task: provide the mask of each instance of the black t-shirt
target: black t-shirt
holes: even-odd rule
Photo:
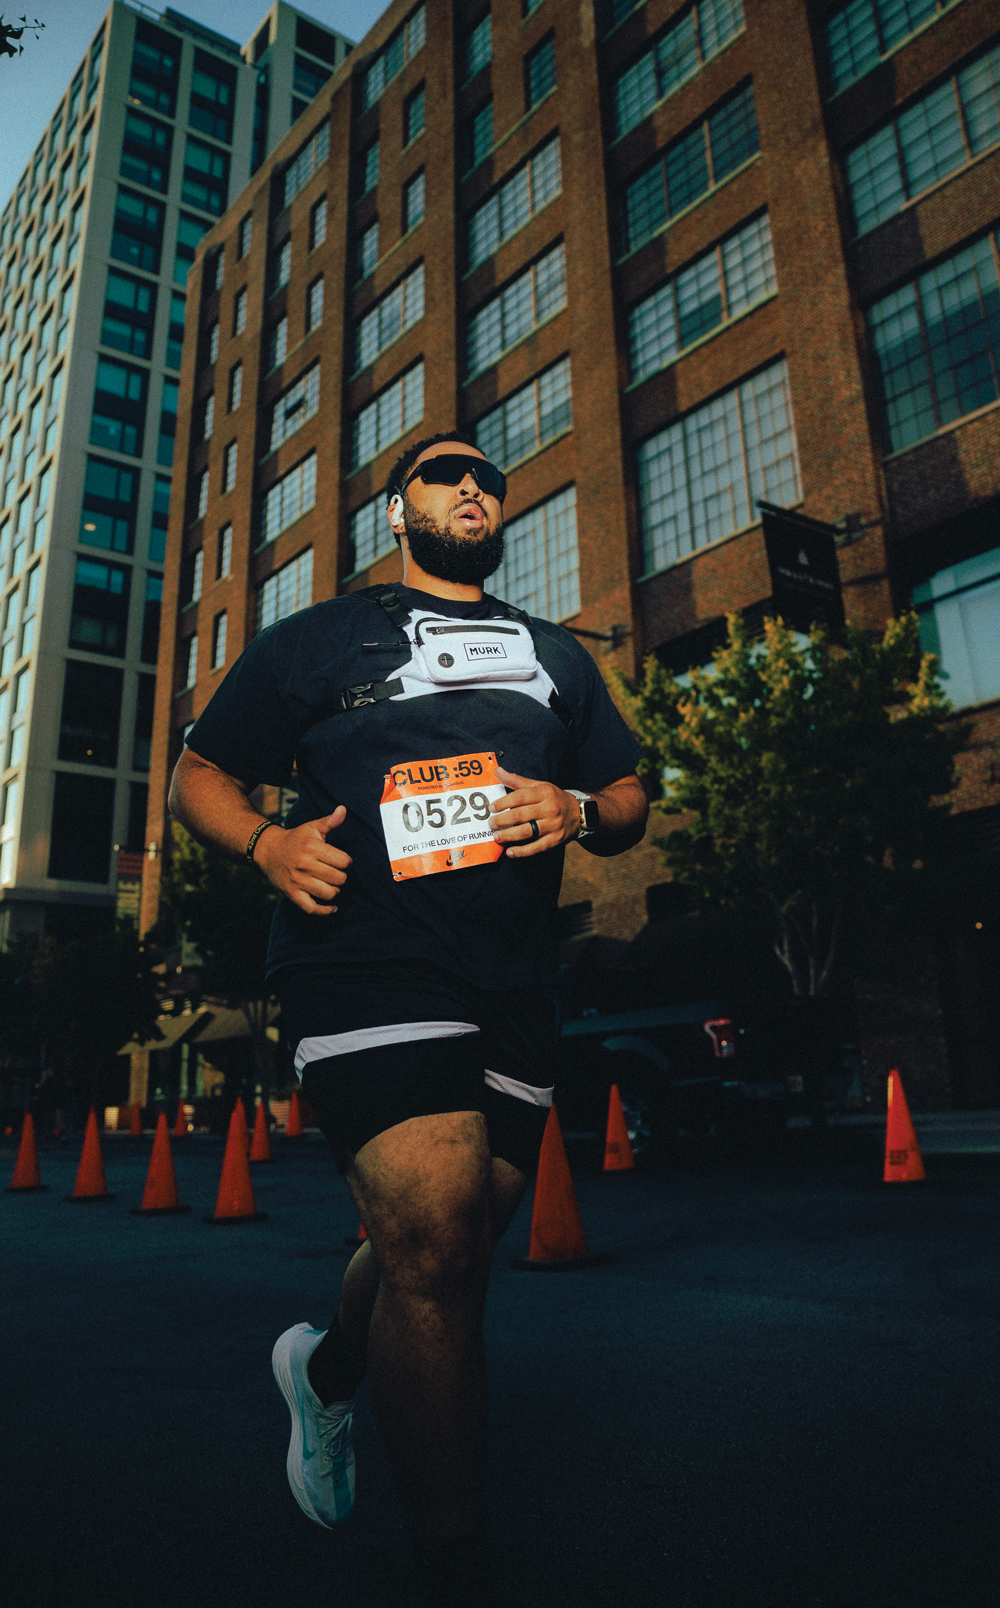
[[[568,631],[543,619],[531,619],[537,657],[572,715],[572,732],[550,708],[523,693],[498,688],[458,689],[378,703],[332,716],[322,714],[340,692],[359,683],[389,680],[409,656],[406,644],[377,602],[350,594],[312,606],[261,632],[244,651],[189,734],[188,747],[246,783],[285,784],[297,766],[299,797],[285,824],[290,827],[325,816],[343,803],[348,817],[329,839],[353,859],[335,914],[311,916],[283,898],[276,909],[268,953],[268,974],[288,966],[410,957],[435,962],[481,988],[502,989],[554,980],[556,973],[554,918],[563,867],[562,849],[523,859],[508,859],[398,882],[392,877],[380,811],[384,780],[394,765],[493,751],[504,768],[528,778],[595,791],[636,770],[640,747],[616,709],[592,658]],[[407,607],[455,619],[497,619],[503,610],[489,595],[472,605],[395,587]]]

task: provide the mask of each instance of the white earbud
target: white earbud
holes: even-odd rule
[[[389,519],[394,530],[402,530],[404,522],[402,517],[403,503],[402,497],[397,493],[390,500],[388,507]]]

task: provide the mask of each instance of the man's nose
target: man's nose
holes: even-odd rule
[[[482,495],[481,489],[471,473],[467,473],[459,487],[459,495],[462,500],[481,499]]]

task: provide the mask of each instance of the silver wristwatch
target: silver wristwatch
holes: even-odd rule
[[[573,788],[564,790],[578,800],[580,811],[580,828],[577,835],[580,840],[594,834],[600,827],[599,807],[597,802],[591,795]]]

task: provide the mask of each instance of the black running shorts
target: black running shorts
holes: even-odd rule
[[[425,962],[394,962],[286,968],[274,975],[273,985],[281,1006],[283,1033],[291,1048],[304,1093],[314,1110],[341,1173],[366,1142],[409,1118],[463,1110],[482,1111],[487,1121],[491,1153],[530,1175],[534,1170],[553,1093],[556,1038],[555,991],[534,985],[505,991],[482,990]]]

